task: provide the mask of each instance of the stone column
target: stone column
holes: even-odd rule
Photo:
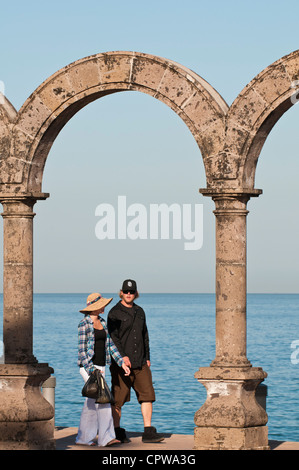
[[[36,200],[31,198],[22,198],[18,199],[14,197],[1,200],[4,210],[2,214],[3,220],[3,335],[5,363],[36,363],[37,361],[33,355],[33,218],[35,214],[32,210]]]
[[[212,364],[220,366],[248,366],[249,362],[246,356],[246,217],[248,212],[246,207],[249,197],[213,196],[216,208],[214,212],[216,219],[216,357]]]
[[[27,195],[6,195],[0,194],[0,201],[5,209],[2,214],[4,235],[3,242],[4,259],[3,274],[3,328],[4,364],[0,364],[0,449],[49,449],[54,447],[52,419],[54,414],[53,408],[42,395],[40,389],[41,385],[50,375],[54,371],[46,364],[39,364],[33,353],[33,220],[34,214],[33,207],[37,199],[45,199],[46,195],[35,196]]]
[[[255,391],[260,382],[266,377],[266,373],[260,368],[253,367],[247,358],[246,345],[246,227],[247,205],[250,195],[241,193],[212,193],[206,190],[201,190],[202,194],[211,196],[215,202],[216,230],[216,356],[209,367],[200,368],[195,377],[207,388],[207,399],[204,405],[195,413],[195,449],[268,449],[267,422],[267,416],[265,411],[257,402],[255,398]]]

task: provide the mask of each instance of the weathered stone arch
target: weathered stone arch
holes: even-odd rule
[[[224,101],[212,87],[194,72],[171,61],[145,54],[129,52],[113,52],[91,56],[75,62],[58,71],[38,87],[27,100],[18,113],[5,101],[1,108],[0,124],[1,154],[0,200],[3,207],[4,255],[3,263],[4,271],[3,337],[5,364],[0,366],[0,391],[1,395],[0,448],[41,448],[52,448],[54,444],[52,424],[53,409],[41,396],[39,387],[52,371],[47,364],[39,364],[33,353],[33,231],[34,205],[38,199],[45,199],[48,195],[41,192],[44,166],[50,149],[58,133],[75,113],[92,101],[108,94],[123,91],[141,91],[159,99],[176,112],[187,125],[199,145],[208,174],[211,159],[218,154],[224,135],[224,118],[228,108]],[[20,423],[16,425],[15,416]],[[9,391],[5,386],[9,382]],[[15,444],[16,438],[21,444]],[[11,408],[15,411],[12,417]]]
[[[43,170],[50,149],[57,135],[73,115],[89,103],[105,95],[122,91],[141,91],[159,99],[176,112],[187,125],[201,150],[206,173],[207,187],[200,191],[215,200],[216,232],[216,356],[210,366],[201,368],[195,375],[207,388],[207,400],[195,415],[195,449],[248,449],[267,448],[267,413],[255,402],[255,388],[267,375],[261,368],[251,366],[246,353],[246,229],[247,203],[250,198],[259,194],[260,190],[254,188],[255,167],[263,144],[273,126],[282,115],[297,100],[291,99],[297,92],[293,85],[299,77],[299,50],[272,64],[251,81],[229,108],[219,94],[200,76],[175,62],[146,54],[130,52],[113,52],[91,56],[77,61],[58,71],[38,87],[17,112],[5,97],[0,103],[0,201],[4,208],[4,326],[5,364],[0,364],[0,391],[1,397],[0,448],[16,448],[16,439],[18,448],[53,448],[52,408],[42,400],[39,390],[40,384],[52,373],[47,364],[39,364],[33,355],[32,340],[33,284],[33,209],[35,202],[48,196],[42,193]]]
[[[240,439],[240,447],[244,445],[245,440],[254,437],[256,448],[267,448],[267,416],[254,406],[249,410],[247,399],[238,400],[241,395],[253,389],[267,376],[261,368],[251,367],[246,352],[246,229],[247,203],[250,197],[258,195],[262,192],[254,187],[256,165],[263,145],[272,128],[279,119],[296,101],[299,73],[299,51],[295,51],[272,64],[254,78],[237,97],[226,114],[226,127],[223,147],[218,155],[214,157],[214,171],[211,186],[200,190],[205,195],[211,196],[215,202],[216,234],[216,356],[210,368],[200,368],[195,376],[207,387],[208,399],[195,416],[195,423],[199,426],[195,430],[195,437],[200,449],[205,447],[204,441],[211,443],[218,436],[222,435],[219,449],[231,434],[236,439]],[[230,388],[233,383],[240,393],[234,394]],[[210,448],[217,448],[215,441]],[[222,414],[225,408],[231,412]],[[223,384],[218,388],[220,378]],[[231,432],[227,430],[230,421]]]
[[[11,138],[13,123],[17,116],[17,112],[13,106],[9,101],[4,95],[0,94],[0,185],[2,181],[2,175],[7,175],[7,180],[9,183],[9,176],[11,168],[7,168],[6,164],[10,154]],[[14,166],[13,161],[11,161],[11,166]]]
[[[234,160],[238,167],[238,178],[237,187],[244,190],[252,189],[254,185],[256,165],[262,148],[272,128],[284,113],[298,101],[296,97],[299,86],[299,50],[281,58],[266,68],[251,81],[238,96],[231,106],[227,114],[227,131],[225,141],[225,149],[229,155],[233,155]]]
[[[163,102],[177,113],[190,129],[199,146],[207,168],[209,167],[209,158],[218,153],[224,133],[224,117],[228,107],[218,93],[204,80],[192,71],[171,61],[146,54],[129,52],[112,52],[91,56],[77,61],[61,69],[40,85],[26,101],[16,116],[13,129],[13,140],[11,154],[8,160],[10,179],[21,192],[40,192],[44,165],[50,148],[58,133],[74,114],[89,103],[105,95],[121,91],[139,91],[149,94]],[[3,183],[7,181],[3,173]],[[12,166],[15,170],[12,177]]]

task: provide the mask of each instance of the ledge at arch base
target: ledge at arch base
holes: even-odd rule
[[[254,188],[255,170],[261,149],[270,131],[278,120],[296,101],[296,90],[293,86],[299,75],[299,52],[295,51],[266,68],[247,85],[230,107],[215,89],[201,77],[189,69],[170,60],[143,53],[119,51],[98,54],[78,60],[53,74],[38,87],[17,112],[5,96],[0,103],[0,201],[3,207],[4,280],[3,335],[5,363],[0,365],[0,449],[42,449],[55,448],[52,426],[53,410],[40,393],[40,385],[53,372],[47,364],[40,364],[33,354],[32,320],[33,314],[33,234],[34,204],[50,196],[42,190],[43,171],[50,149],[61,129],[78,111],[91,102],[112,93],[127,91],[143,92],[165,103],[185,122],[199,148],[199,158],[203,158],[207,186],[199,192],[215,201],[216,245],[216,356],[209,367],[200,368],[194,375],[207,389],[207,400],[195,414],[194,449],[268,449],[267,413],[255,400],[255,389],[267,375],[261,367],[253,367],[246,356],[246,224],[248,199],[261,195],[261,190]]]

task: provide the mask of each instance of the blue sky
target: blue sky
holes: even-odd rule
[[[205,177],[200,153],[190,131],[174,112],[152,97],[135,92],[113,94],[89,105],[72,118],[58,136],[50,152],[44,174],[43,191],[51,193],[50,199],[35,204],[34,292],[116,292],[124,278],[131,277],[137,279],[141,292],[215,292],[214,203],[200,195],[198,189],[205,186]],[[120,50],[144,52],[173,60],[193,70],[210,83],[223,97],[229,105],[252,78],[271,63],[299,47],[298,19],[299,5],[297,1],[192,1],[108,2],[91,0],[85,6],[81,1],[55,1],[47,2],[29,1],[1,2],[0,57],[0,80],[5,84],[5,94],[17,110],[40,83],[65,65],[91,54]],[[250,201],[248,205],[248,292],[298,292],[298,256],[297,244],[299,228],[297,203],[299,107],[294,106],[281,119],[273,129],[262,150],[256,177],[256,187],[264,190],[263,195]],[[147,207],[152,203],[203,204],[203,247],[197,251],[184,251],[182,240],[98,240],[95,235],[96,222],[95,208],[103,202],[116,206],[119,195],[126,195],[128,204],[139,203]]]

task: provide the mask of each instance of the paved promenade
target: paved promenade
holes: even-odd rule
[[[150,451],[154,450],[159,451],[193,451],[193,435],[185,435],[169,434],[165,433],[165,440],[160,443],[154,444],[143,444],[141,437],[141,433],[127,432],[131,442],[112,446],[111,447],[83,446],[75,444],[75,438],[77,434],[77,428],[73,427],[58,427],[55,429],[56,449],[59,450],[106,450],[111,450],[115,451],[119,450],[124,451],[126,450],[131,451],[139,450]],[[299,443],[293,442],[269,441],[270,450],[299,450]]]

